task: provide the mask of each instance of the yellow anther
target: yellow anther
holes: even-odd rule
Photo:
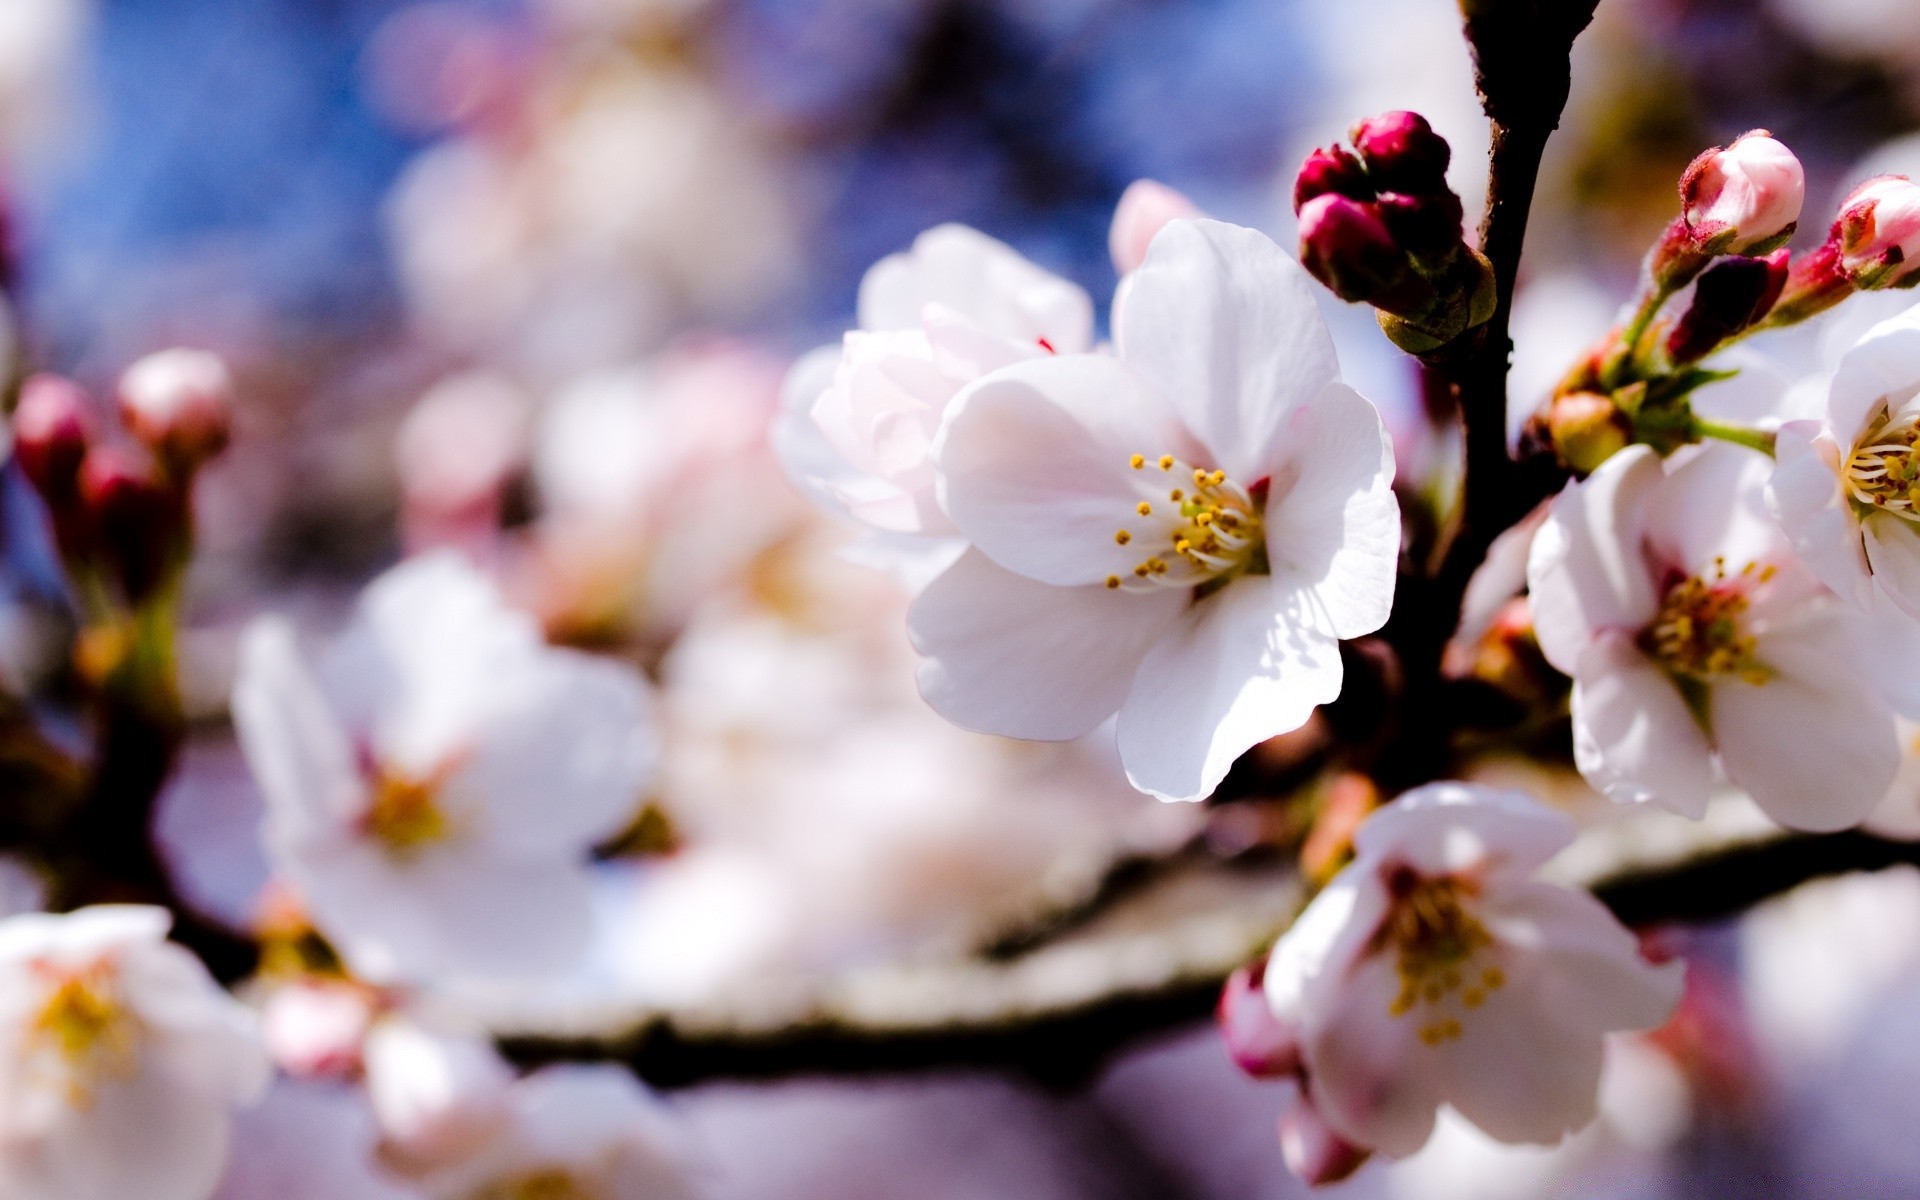
[[[1119,576],[1115,575],[1109,575],[1105,581],[1105,586],[1109,589],[1118,589],[1121,585],[1121,580]]]
[[[1185,494],[1182,489],[1177,488],[1170,490],[1169,499],[1175,502],[1181,502],[1184,498]]]
[[[1120,529],[1114,534],[1115,542],[1119,545],[1127,545],[1131,540],[1132,536],[1128,530],[1124,529]]]
[[[1462,994],[1462,1003],[1469,1008],[1477,1008],[1485,1001],[1485,992],[1478,988],[1468,988]]]
[[[1146,461],[1144,455],[1137,454],[1132,455],[1129,461],[1132,468],[1137,470],[1143,468]]]
[[[1138,577],[1145,578],[1150,574],[1151,569],[1147,562],[1143,562],[1133,567],[1133,573]]]
[[[1136,506],[1136,510],[1139,515],[1144,516],[1151,515],[1152,509],[1151,504],[1146,501],[1141,501]]]
[[[1158,461],[1159,468],[1165,471],[1171,470],[1175,460],[1172,455],[1163,455]]]
[[[1503,971],[1497,967],[1490,967],[1482,973],[1481,981],[1485,987],[1491,990],[1496,990],[1503,986],[1506,981]]]

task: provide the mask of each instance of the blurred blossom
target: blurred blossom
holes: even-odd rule
[[[276,1083],[257,1107],[240,1115],[235,1127],[235,1148],[225,1174],[209,1200],[426,1200],[420,1193],[379,1166],[374,1157],[376,1130],[363,1093],[342,1085],[283,1080]]]
[[[412,1177],[431,1175],[486,1153],[505,1131],[511,1119],[509,1095],[514,1073],[482,1035],[434,1029],[399,1014],[382,1019],[371,1031],[366,1044],[366,1088],[381,1131],[383,1157]]]
[[[12,0],[0,5],[0,150],[11,157],[23,151],[51,150],[54,135],[65,131],[78,94],[76,68],[94,23],[94,0]]]
[[[403,539],[414,550],[442,545],[484,551],[499,526],[506,493],[514,477],[526,464],[532,404],[512,381],[499,373],[479,370],[448,377],[432,387],[408,413],[394,436],[394,456],[402,491]]]
[[[64,915],[29,913],[0,920],[0,1194],[34,1200],[202,1200],[219,1176],[228,1153],[233,1109],[259,1099],[270,1070],[252,1015],[218,987],[190,951],[165,940],[170,918],[163,909],[105,904]]]
[[[263,1034],[270,1055],[285,1073],[299,1077],[351,1078],[361,1067],[362,1046],[376,1014],[377,997],[370,989],[347,980],[316,978],[295,980],[273,987],[261,1004]]]
[[[506,607],[488,582],[449,551],[394,567],[365,591],[354,622],[310,668],[285,620],[264,617],[247,631],[233,706],[244,749],[269,808],[264,839],[275,862],[357,974],[378,982],[539,973],[564,969],[584,952],[590,932],[586,852],[632,817],[653,767],[656,748],[647,688],[628,667],[545,645],[532,618]]]

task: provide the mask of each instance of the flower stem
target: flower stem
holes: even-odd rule
[[[1772,457],[1775,452],[1775,434],[1748,426],[1702,418],[1696,414],[1691,418],[1689,429],[1695,439],[1714,439],[1741,445]]]

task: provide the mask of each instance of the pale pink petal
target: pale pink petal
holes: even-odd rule
[[[1765,504],[1765,486],[1772,464],[1765,455],[1747,448],[1719,442],[1698,449],[1677,466],[1671,466],[1664,481],[1657,486],[1646,510],[1646,539],[1658,566],[1696,576],[1712,574],[1719,563],[1731,574],[1752,562],[1782,558],[1783,538]]]
[[[1189,462],[1195,448],[1165,403],[1137,373],[1108,356],[1080,355],[1035,360],[1003,369],[972,385],[955,400],[935,447],[943,506],[963,535],[996,563],[1033,579],[1062,586],[1103,583],[1110,575],[1128,576],[1151,549],[1146,536],[1117,538],[1122,528],[1148,529],[1135,506],[1143,501],[1142,481],[1160,474],[1149,460],[1143,473],[1130,464],[1136,454],[1153,461],[1166,453]]]
[[[1792,630],[1761,638],[1755,655],[1772,670],[1765,682],[1751,683],[1729,676],[1711,689],[1710,720],[1725,771],[1773,820],[1793,829],[1823,832],[1851,827],[1863,820],[1890,786],[1899,766],[1900,745],[1891,708],[1863,679],[1851,656],[1857,644],[1843,620],[1827,617],[1809,619]]]
[[[1615,801],[1633,803],[1651,801],[1680,814],[1697,818],[1704,814],[1713,778],[1711,749],[1699,723],[1671,679],[1634,646],[1629,636],[1607,635],[1593,642],[1575,665],[1572,704],[1576,764],[1589,783]]]
[[[861,285],[858,308],[861,328],[882,331],[919,327],[927,307],[936,304],[951,309],[986,331],[1022,344],[1045,341],[1062,354],[1088,350],[1092,339],[1092,304],[1082,289],[1038,267],[1001,242],[968,227],[948,223],[922,233],[908,252],[887,257],[870,269]]]
[[[1169,800],[1201,799],[1212,792],[1237,757],[1263,740],[1302,726],[1317,705],[1331,701],[1340,691],[1342,669],[1337,643],[1322,630],[1323,617],[1311,611],[1312,597],[1285,589],[1269,577],[1243,577],[1190,608],[1178,625],[1145,654],[1119,717],[1118,738],[1122,763],[1135,787]]]
[[[1614,455],[1582,483],[1569,485],[1553,502],[1547,520],[1534,537],[1528,564],[1529,595],[1536,633],[1546,659],[1564,673],[1573,674],[1582,653],[1597,632],[1610,629],[1638,630],[1655,614],[1658,602],[1642,549],[1646,506],[1663,475],[1660,459],[1645,447],[1634,446]]]
[[[1650,963],[1641,952],[1639,939],[1591,894],[1539,882],[1527,882],[1489,894],[1481,916],[1497,941],[1514,952],[1524,952],[1528,963],[1526,985],[1532,989],[1536,1008],[1551,1014],[1563,1029],[1585,1033],[1652,1029],[1668,1019],[1679,1001],[1685,966],[1678,961],[1661,964]]]
[[[1870,567],[1874,584],[1899,610],[1920,621],[1920,527],[1890,514],[1881,513],[1869,516],[1863,524],[1864,552]]]
[[[265,616],[250,626],[241,640],[239,669],[232,700],[234,723],[251,770],[267,802],[270,820],[297,836],[313,828],[330,827],[359,808],[364,790],[355,764],[354,749],[300,655],[292,627],[279,618]]]
[[[977,550],[970,550],[924,590],[909,612],[909,630],[924,660],[919,669],[919,686],[928,703],[951,722],[976,731],[1041,740],[1065,740],[1088,733],[1121,707],[1147,649],[1177,623],[1188,602],[1186,594],[1171,591],[1140,594],[1110,590],[1100,585],[1066,588],[1039,583],[1001,568]]]
[[[1444,1097],[1470,1121],[1500,1142],[1550,1144],[1591,1122],[1597,1114],[1599,1080],[1603,1057],[1603,1040],[1593,1029],[1564,1027],[1539,1003],[1530,974],[1534,965],[1519,956],[1501,956],[1506,985],[1486,991],[1480,1005],[1460,1016],[1461,1034],[1426,1050],[1435,1057]]]
[[[1372,1155],[1369,1149],[1346,1140],[1334,1131],[1308,1095],[1303,1095],[1278,1120],[1278,1133],[1282,1154],[1289,1170],[1304,1183],[1315,1187],[1337,1182],[1349,1177]]]
[[[1776,438],[1776,465],[1766,492],[1770,508],[1801,559],[1820,581],[1863,610],[1874,606],[1873,581],[1858,522],[1839,481],[1838,447],[1815,421],[1794,421],[1781,426]]]
[[[1920,385],[1920,307],[1916,307],[1875,326],[1843,356],[1831,383],[1827,407],[1828,427],[1841,445],[1851,448],[1866,431],[1869,420],[1889,397],[1896,405],[1910,397]]]
[[[1369,634],[1385,623],[1392,605],[1400,552],[1400,509],[1392,488],[1395,468],[1391,440],[1375,407],[1346,385],[1335,383],[1286,418],[1276,442],[1277,459],[1269,468],[1271,486],[1264,516],[1269,560],[1274,577],[1314,595],[1326,611],[1329,631],[1343,640]]]
[[[1265,471],[1290,411],[1315,399],[1339,375],[1332,338],[1318,311],[1313,281],[1297,262],[1263,233],[1202,218],[1172,221],[1161,230],[1132,281],[1113,323],[1121,356],[1152,379],[1231,478],[1249,484]]]
[[[1469,872],[1492,881],[1531,874],[1572,841],[1576,831],[1573,821],[1521,793],[1443,781],[1413,789],[1368,817],[1355,836],[1355,849],[1365,856],[1408,865],[1423,875],[1437,877]],[[1436,810],[1448,810],[1448,819],[1436,819]]]
[[[1402,984],[1390,955],[1375,954],[1360,960],[1342,982],[1342,1003],[1322,1015],[1305,1040],[1309,1093],[1328,1125],[1346,1139],[1397,1158],[1419,1150],[1431,1133],[1438,1105],[1445,1099],[1436,1056],[1419,1040],[1417,1014],[1392,1015]]]
[[[1128,186],[1118,202],[1109,233],[1109,250],[1117,273],[1123,276],[1137,269],[1145,259],[1152,240],[1171,220],[1200,216],[1200,210],[1183,194],[1154,180],[1140,179]]]

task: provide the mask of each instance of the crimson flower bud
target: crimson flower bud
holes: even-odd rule
[[[1698,278],[1691,303],[1674,328],[1667,342],[1668,355],[1675,364],[1693,363],[1703,358],[1728,338],[1748,328],[1766,316],[1781,295],[1789,275],[1789,252],[1783,247],[1763,258],[1733,257],[1720,260]]]
[[[1341,195],[1357,201],[1366,201],[1374,198],[1375,190],[1359,160],[1350,152],[1340,146],[1315,149],[1303,163],[1297,175],[1293,198],[1294,210],[1297,214],[1311,200],[1323,195]]]
[[[234,386],[225,363],[216,355],[200,350],[177,348],[154,353],[137,361],[122,374],[119,387],[120,410],[128,429],[172,469],[187,472],[224,449],[230,436]]]
[[[176,543],[182,514],[178,494],[161,482],[150,459],[123,446],[95,446],[86,454],[79,473],[80,497],[90,517],[98,549],[118,579],[129,602],[137,605],[150,597],[165,578],[176,551]]]
[[[1463,244],[1463,207],[1459,198],[1449,191],[1422,195],[1391,193],[1381,195],[1376,203],[1376,210],[1398,244],[1416,259],[1437,264],[1450,258]]]
[[[1422,195],[1447,191],[1445,173],[1450,161],[1450,148],[1422,116],[1412,112],[1398,111],[1363,120],[1351,128],[1350,138],[1365,163],[1369,179],[1377,190]]]
[[[62,377],[42,373],[24,381],[12,422],[16,456],[25,475],[55,514],[71,509],[78,496],[78,474],[93,437],[90,399],[81,387]]]
[[[1224,987],[1216,1011],[1216,1017],[1230,1056],[1242,1071],[1256,1078],[1270,1078],[1291,1075],[1300,1069],[1300,1055],[1297,1031],[1276,1017],[1267,1000],[1263,987],[1265,959],[1234,971]]]
[[[1709,150],[1694,160],[1681,179],[1682,218],[1698,247],[1712,254],[1749,254],[1774,248],[1792,234],[1799,217],[1805,190],[1804,168],[1791,150],[1761,129],[1741,136],[1724,149]]]
[[[1336,194],[1324,194],[1309,201],[1300,211],[1300,260],[1315,277],[1342,299],[1350,301],[1374,301],[1403,284],[1410,271],[1403,251],[1373,207]]]
[[[1371,1150],[1348,1141],[1332,1129],[1307,1095],[1303,1094],[1295,1105],[1279,1118],[1278,1133],[1283,1158],[1291,1172],[1309,1186],[1319,1186],[1337,1182],[1350,1176],[1371,1157]]]
[[[1902,176],[1882,176],[1863,183],[1843,203],[1831,236],[1839,242],[1842,266],[1856,286],[1867,289],[1911,286],[1920,280],[1920,185]]]

